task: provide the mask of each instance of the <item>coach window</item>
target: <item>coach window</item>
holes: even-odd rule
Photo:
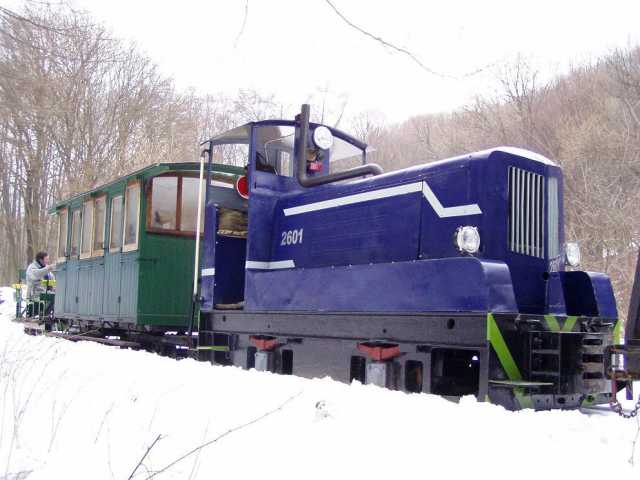
[[[78,208],[72,212],[71,235],[70,257],[77,257],[79,253],[79,248],[80,230],[81,226],[80,224],[81,216],[81,212]]]
[[[123,251],[129,251],[136,250],[138,246],[138,230],[140,207],[140,186],[138,182],[134,182],[127,185],[125,192],[124,237],[124,242]]]
[[[57,262],[63,262],[66,260],[67,250],[68,221],[68,213],[67,209],[63,209],[58,214],[59,225],[58,223],[58,235],[57,258]]]
[[[166,175],[153,178],[151,188],[147,195],[147,232],[188,236],[192,236],[196,229],[197,207],[200,182],[199,178],[182,175]],[[201,216],[201,233],[203,221]],[[204,206],[204,191],[203,194],[203,202]]]
[[[93,200],[83,202],[82,217],[81,244],[80,253],[80,258],[88,258],[91,254],[91,247],[93,224]]]
[[[150,203],[149,201],[150,213],[147,217],[148,230],[164,230],[175,231],[177,227],[177,209],[178,187],[178,177],[174,176],[162,176],[153,178],[151,188]]]
[[[104,253],[105,230],[106,214],[106,196],[100,196],[95,199],[94,214],[92,256],[102,256]]]
[[[123,195],[119,195],[112,198],[111,203],[110,228],[109,247],[109,252],[118,252],[122,246],[122,237],[123,215]]]
[[[180,204],[181,208],[180,223],[180,230],[184,232],[195,232],[196,228],[198,201],[198,197],[200,189],[200,182],[199,178],[189,177],[182,177],[181,199]],[[204,205],[204,190],[201,206],[201,214],[199,231],[203,233]]]

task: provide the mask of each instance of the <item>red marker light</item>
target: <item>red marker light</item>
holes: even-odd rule
[[[320,172],[323,170],[323,166],[322,162],[318,161],[313,161],[315,162],[308,163],[308,171],[316,173],[316,172]]]
[[[235,188],[237,192],[242,198],[247,199],[249,198],[249,188],[247,176],[245,175],[246,176],[242,176],[237,179],[235,184]]]

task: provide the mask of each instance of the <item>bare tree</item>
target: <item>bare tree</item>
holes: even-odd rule
[[[52,247],[56,239],[46,211],[57,199],[93,187],[141,164],[190,159],[197,157],[197,140],[194,135],[201,118],[191,110],[195,101],[189,96],[176,95],[172,81],[159,75],[154,64],[133,47],[116,40],[102,27],[93,23],[89,17],[66,6],[48,7],[28,4],[19,15],[0,15],[0,103],[2,146],[0,154],[2,176],[0,205],[3,209],[2,222],[13,226],[4,232],[10,252],[0,275],[13,278],[15,269],[33,257],[35,250]]]

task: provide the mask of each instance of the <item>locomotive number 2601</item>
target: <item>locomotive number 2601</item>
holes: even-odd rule
[[[303,228],[291,230],[283,231],[280,245],[283,246],[301,244],[303,240]]]

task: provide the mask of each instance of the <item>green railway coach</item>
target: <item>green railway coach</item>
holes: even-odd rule
[[[110,325],[116,328],[151,331],[184,330],[190,323],[196,229],[202,234],[203,209],[200,229],[196,226],[200,183],[199,175],[200,163],[156,163],[101,186],[58,203],[49,211],[58,218],[56,265],[57,288],[55,298],[55,318],[60,319]],[[209,202],[237,196],[234,187],[236,178],[244,173],[242,168],[225,165],[214,165],[210,175]]]

